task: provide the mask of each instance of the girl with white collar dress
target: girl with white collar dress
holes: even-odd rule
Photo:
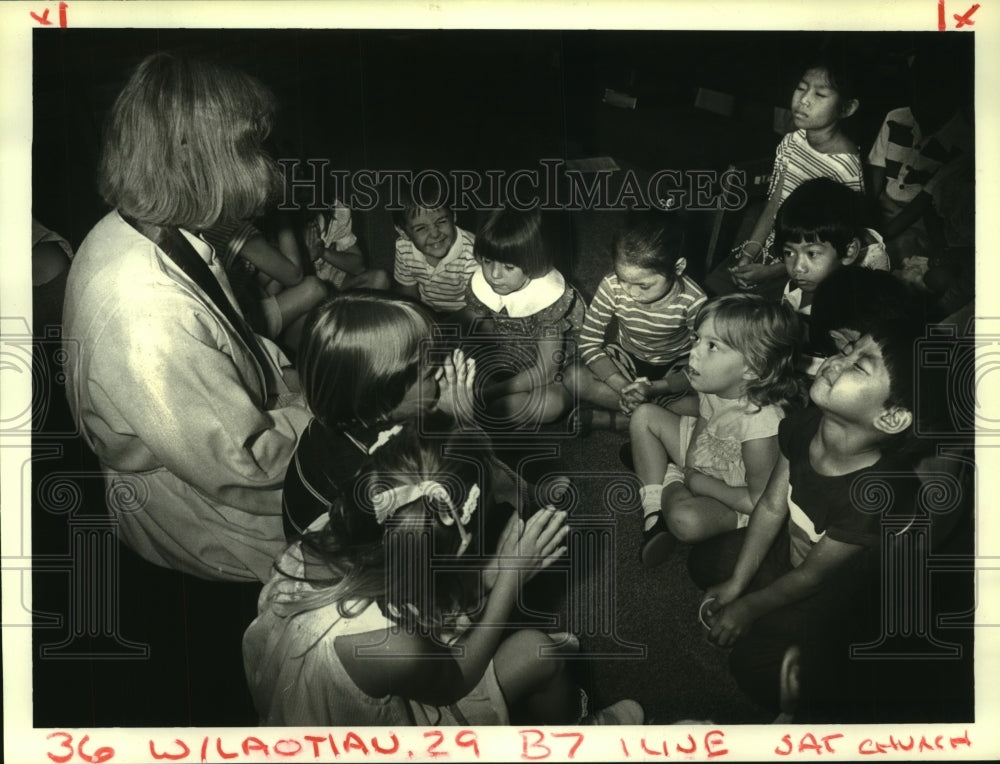
[[[475,241],[474,254],[481,268],[473,274],[468,288],[466,313],[471,322],[472,345],[465,349],[477,361],[478,401],[484,404],[477,413],[484,425],[491,429],[521,428],[555,421],[568,411],[570,397],[560,378],[567,356],[567,340],[579,333],[585,313],[585,304],[580,294],[553,265],[553,260],[543,238],[541,212],[501,209],[490,214]]]

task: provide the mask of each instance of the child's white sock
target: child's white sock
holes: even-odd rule
[[[663,489],[663,485],[644,485],[640,490],[640,497],[642,505],[644,521],[643,529],[647,530],[651,528],[655,522],[661,510],[661,500]]]
[[[662,484],[665,487],[673,483],[678,482],[685,483],[685,477],[682,469],[672,462],[668,464],[668,466]]]

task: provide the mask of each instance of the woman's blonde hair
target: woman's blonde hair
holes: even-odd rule
[[[240,220],[258,215],[281,188],[281,176],[276,164],[261,147],[270,130],[275,109],[275,97],[262,83],[245,73],[220,64],[159,53],[149,56],[139,64],[116,100],[106,125],[98,176],[98,189],[104,200],[125,215],[157,225],[179,226],[199,232],[220,220]]]

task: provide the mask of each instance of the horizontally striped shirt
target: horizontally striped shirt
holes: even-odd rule
[[[473,274],[480,266],[473,257],[474,235],[456,226],[457,236],[454,245],[436,266],[432,266],[410,240],[401,237],[396,240],[394,278],[398,284],[408,286],[417,285],[420,300],[438,311],[449,312],[463,309],[466,304],[466,288]]]
[[[787,134],[776,149],[776,157],[768,194],[769,199],[776,193],[780,194],[779,201],[783,203],[790,193],[807,180],[824,177],[834,180],[856,191],[864,192],[862,164],[859,152],[827,154],[817,151],[810,145],[804,129]],[[775,233],[772,228],[764,245],[764,264],[780,261],[780,253],[771,252]],[[778,181],[784,176],[779,189]]]
[[[603,349],[605,332],[613,316],[618,318],[618,344],[629,353],[638,359],[654,365],[668,365],[689,350],[694,317],[698,309],[706,300],[705,292],[687,276],[682,276],[678,285],[657,302],[647,304],[635,302],[620,284],[616,274],[611,273],[602,280],[587,312],[578,343],[581,358],[587,365],[607,355]]]

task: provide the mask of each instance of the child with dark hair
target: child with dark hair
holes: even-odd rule
[[[889,270],[889,263],[884,244],[876,231],[861,227],[862,195],[828,178],[817,178],[805,182],[790,194],[779,210],[775,227],[775,249],[781,253],[789,280],[785,287],[782,299],[801,314],[810,315],[814,291],[827,277],[840,268],[851,265],[878,270]]]
[[[800,332],[795,314],[786,306],[772,303],[757,295],[729,295],[707,302],[698,312],[694,324],[694,342],[685,372],[698,396],[688,396],[665,408],[652,404],[639,405],[632,417],[630,428],[634,466],[643,486],[640,492],[644,517],[642,563],[650,567],[664,562],[676,538],[690,543],[736,528],[745,527],[777,458],[777,433],[784,406],[800,397],[793,371]]]
[[[308,220],[302,234],[304,246],[311,260],[317,277],[339,290],[366,288],[387,290],[390,284],[388,275],[382,269],[370,269],[353,230],[351,209],[336,199],[327,209],[317,213]]]
[[[525,212],[501,208],[488,216],[475,241],[475,257],[480,266],[469,282],[464,321],[470,325],[472,337],[487,335],[497,342],[489,346],[478,344],[480,395],[486,404],[485,421],[503,428],[551,422],[563,415],[568,407],[569,393],[558,379],[567,355],[567,339],[576,335],[584,321],[585,303],[577,291],[553,265],[553,257],[543,235],[542,216],[538,210]]]
[[[524,629],[511,632],[507,626],[524,584],[567,552],[566,513],[546,507],[524,522],[513,514],[502,535],[495,555],[485,554],[480,539],[492,498],[485,442],[471,445],[467,437],[427,438],[410,429],[378,448],[351,490],[278,561],[276,573],[260,595],[258,616],[242,639],[246,674],[262,723],[274,726],[437,725],[572,724],[642,724],[644,714],[637,702],[626,700],[587,716],[585,697],[568,675],[560,650],[573,649],[573,637]]]
[[[443,313],[452,313],[465,307],[467,286],[478,265],[473,255],[474,235],[456,226],[455,215],[441,188],[430,184],[420,184],[415,188],[406,183],[400,183],[400,208],[392,213],[394,225],[398,236],[395,247],[394,276],[399,292],[417,298],[436,311]]]
[[[301,437],[285,477],[282,504],[285,536],[290,540],[298,537],[317,517],[326,513],[343,494],[348,484],[374,449],[402,430],[406,422],[438,405],[453,413],[463,406],[471,412],[471,386],[475,376],[475,362],[456,351],[443,368],[429,362],[435,320],[423,306],[405,298],[361,290],[340,295],[319,306],[309,317],[305,327],[299,361],[300,380],[305,399],[314,417]]]
[[[785,649],[806,639],[818,639],[855,619],[853,593],[873,574],[872,562],[881,542],[881,514],[913,516],[916,478],[913,474],[914,357],[924,327],[909,314],[873,323],[861,337],[837,336],[839,352],[825,361],[809,391],[814,405],[785,417],[778,431],[780,455],[746,529],[714,539],[693,549],[688,565],[695,582],[708,588],[700,611],[712,642],[721,646],[735,646],[729,661],[738,683],[758,701],[777,707],[778,672]]]
[[[809,318],[810,339],[808,347],[809,353],[820,361],[839,352],[831,335],[832,332],[863,334],[873,323],[893,317],[902,317],[912,310],[915,296],[906,284],[887,271],[852,267],[837,269],[819,284],[814,291]]]
[[[672,217],[667,223],[646,220],[616,233],[612,245],[614,270],[602,280],[589,306],[579,340],[579,361],[570,370],[565,384],[583,401],[594,408],[581,407],[577,414],[581,431],[585,434],[592,428],[627,429],[629,417],[637,406],[648,400],[667,402],[689,388],[680,371],[691,343],[691,332],[694,316],[706,299],[704,291],[684,273],[687,263],[685,255],[686,233],[682,224]],[[609,341],[606,336],[613,319],[617,325],[617,336]]]
[[[784,273],[779,251],[774,245],[774,223],[779,207],[789,195],[804,182],[813,178],[826,177],[857,191],[864,190],[859,148],[844,132],[841,123],[860,108],[850,67],[843,57],[827,58],[807,66],[792,94],[791,107],[794,130],[786,135],[778,145],[766,204],[747,241],[743,242],[725,262],[708,277],[707,284],[714,293],[721,294],[737,289],[761,289],[766,296],[779,286]]]

